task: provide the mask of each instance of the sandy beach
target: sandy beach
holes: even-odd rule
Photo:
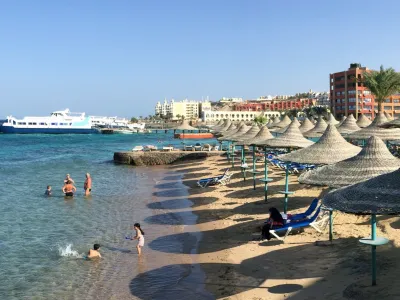
[[[249,178],[244,182],[238,163],[233,170],[224,155],[194,162],[184,162],[170,166],[171,170],[186,173],[183,183],[189,187],[190,199],[193,203],[192,208],[197,217],[197,223],[192,230],[200,231],[202,235],[197,254],[191,254],[206,273],[206,289],[215,295],[216,299],[254,300],[263,299],[399,299],[400,289],[396,283],[400,251],[398,250],[400,239],[399,233],[400,221],[396,216],[378,216],[378,228],[377,235],[386,237],[391,240],[389,244],[379,247],[377,251],[378,273],[378,286],[371,287],[371,247],[359,244],[358,239],[370,235],[369,216],[358,216],[334,212],[334,241],[332,245],[328,242],[328,225],[322,235],[310,227],[288,236],[284,243],[273,239],[269,241],[254,241],[261,233],[260,227],[267,217],[268,208],[273,206],[283,211],[283,196],[277,192],[284,189],[284,171],[269,166],[269,175],[274,181],[269,184],[269,196],[268,203],[264,203],[263,183],[258,181],[256,190],[253,190],[253,181]],[[327,188],[308,186],[299,184],[296,175],[290,175],[289,190],[295,192],[289,199],[288,213],[304,212],[314,198],[319,198],[327,192]],[[223,173],[229,166],[234,173],[229,184],[222,186],[202,188],[196,186],[197,179]],[[185,236],[171,235],[170,239],[185,239]],[[263,171],[263,163],[257,163],[258,171]],[[190,232],[192,225],[188,225],[185,230]],[[259,173],[258,178],[264,176]]]

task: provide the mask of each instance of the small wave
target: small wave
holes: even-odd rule
[[[72,249],[73,244],[69,244],[65,247],[59,246],[58,251],[59,251],[59,255],[63,257],[70,257],[83,258],[83,254],[79,254],[78,251]]]

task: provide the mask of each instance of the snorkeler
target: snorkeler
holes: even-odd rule
[[[74,192],[76,192],[76,188],[72,183],[70,180],[68,180],[62,189],[62,190],[65,195],[65,196],[69,197],[73,197],[74,196]]]
[[[93,249],[90,249],[88,253],[87,258],[93,258],[100,257],[101,259],[101,255],[99,251],[100,245],[98,244],[94,244]]]

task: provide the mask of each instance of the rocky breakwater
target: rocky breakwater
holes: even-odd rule
[[[190,160],[203,159],[212,156],[218,156],[223,155],[224,152],[220,151],[171,151],[167,152],[161,151],[151,151],[147,152],[114,152],[114,162],[122,164],[126,164],[138,166],[159,165],[164,165],[171,164],[178,161],[186,160]]]

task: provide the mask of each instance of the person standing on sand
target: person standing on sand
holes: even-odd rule
[[[137,249],[139,256],[141,253],[141,249],[144,245],[144,232],[141,228],[139,223],[135,223],[134,225],[134,229],[136,232],[136,236],[130,239],[132,239],[132,240],[136,239],[138,240]]]
[[[86,173],[86,177],[84,185],[85,195],[85,196],[89,196],[91,192],[92,186],[92,181],[91,177],[89,173]]]
[[[62,190],[65,195],[65,196],[69,197],[73,197],[74,196],[74,192],[76,192],[76,188],[72,183],[70,180],[68,180],[62,189]]]

